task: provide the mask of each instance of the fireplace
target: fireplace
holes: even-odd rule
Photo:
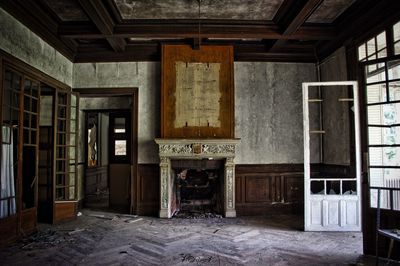
[[[236,217],[235,204],[235,166],[234,162],[236,146],[239,142],[239,139],[155,139],[156,143],[159,145],[160,167],[160,210],[159,214],[160,218],[171,218],[175,212],[183,207],[188,207],[213,205],[212,208],[220,209],[221,213],[226,217]],[[179,180],[190,178],[190,180],[180,182]]]
[[[175,180],[174,186],[172,189],[172,194],[171,209],[172,215],[176,214],[180,217],[186,217],[199,215],[212,214],[214,215],[223,213],[223,193],[224,161],[217,159],[203,159],[199,160],[171,160],[172,172],[172,176]]]

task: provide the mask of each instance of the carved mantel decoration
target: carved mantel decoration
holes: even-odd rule
[[[221,159],[225,159],[224,180],[224,217],[236,217],[235,202],[235,164],[234,162],[236,146],[239,143],[240,139],[155,139],[156,143],[159,145],[160,167],[160,176],[161,180],[160,185],[160,210],[159,214],[160,218],[170,218],[173,214],[171,212],[172,188],[173,176],[172,178],[171,160],[176,159],[201,159],[206,158]]]

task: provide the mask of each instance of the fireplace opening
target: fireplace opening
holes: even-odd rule
[[[223,211],[223,181],[224,177],[222,160],[206,160],[177,160],[172,162],[172,167],[174,174],[173,198],[172,202],[173,212],[175,217],[188,218],[197,218],[220,217]]]

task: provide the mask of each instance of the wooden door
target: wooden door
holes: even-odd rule
[[[78,95],[67,91],[57,90],[55,95],[54,126],[55,124],[54,137],[55,142],[54,145],[55,154],[54,159],[54,175],[53,190],[54,194],[53,217],[53,223],[57,223],[62,221],[74,219],[76,217],[77,203],[77,188],[76,184],[77,178],[77,151],[76,153],[78,118]]]
[[[109,134],[109,165],[110,207],[123,212],[129,212],[131,201],[131,125],[131,115],[129,111],[117,112],[110,113]]]

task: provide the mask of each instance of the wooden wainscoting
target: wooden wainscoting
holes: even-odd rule
[[[5,218],[0,219],[0,247],[1,247],[17,239],[19,235],[18,230],[18,218],[17,213],[13,215]]]
[[[273,213],[303,213],[304,196],[304,189],[303,164],[276,164],[274,165],[236,165],[236,207],[237,215],[261,215]]]
[[[137,210],[137,214],[141,215],[154,216],[158,216],[159,208],[159,192],[160,176],[159,172],[160,170],[158,164],[139,164],[138,169],[138,177]]]
[[[66,201],[64,202],[55,202],[54,205],[54,212],[53,223],[55,224],[72,220],[76,218],[77,206],[77,202],[73,201]]]
[[[274,165],[236,165],[236,209],[238,215],[260,215],[272,213],[303,213],[304,191],[303,164],[276,164]],[[159,168],[158,164],[139,164],[138,171],[137,214],[141,215],[158,216],[159,206]]]

